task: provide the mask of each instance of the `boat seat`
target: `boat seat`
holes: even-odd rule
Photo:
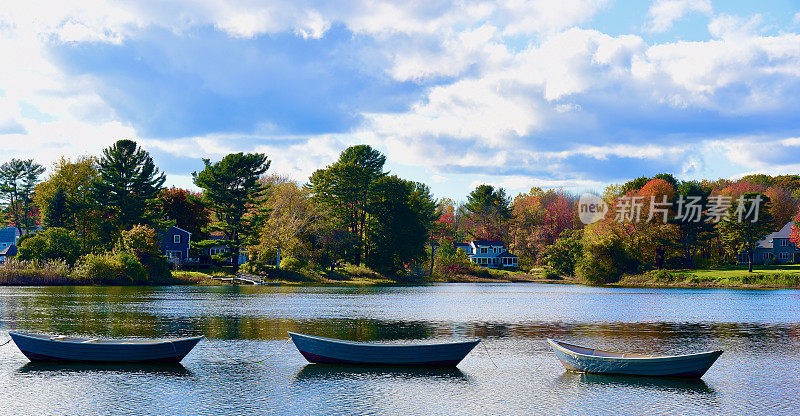
[[[50,340],[56,341],[60,341],[63,340],[67,338],[68,337],[63,335],[60,335],[56,336],[52,336],[51,335]]]
[[[95,343],[99,341],[99,340],[95,338],[96,339],[89,339],[81,342],[84,343]]]

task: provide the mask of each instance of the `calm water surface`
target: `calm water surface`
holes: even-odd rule
[[[30,363],[11,343],[0,348],[0,414],[138,414],[444,414],[796,414],[800,412],[800,290],[768,291],[591,288],[576,286],[518,284],[452,284],[420,287],[351,288],[217,287],[136,287],[0,288],[0,342],[6,341],[5,329],[102,337],[164,337],[198,335],[206,336],[179,366],[59,365]],[[339,338],[407,342],[461,340],[479,337],[485,340],[454,370],[319,366],[308,364],[287,340],[287,330]],[[610,349],[674,354],[721,348],[726,351],[700,382],[567,374],[544,343],[547,337]]]

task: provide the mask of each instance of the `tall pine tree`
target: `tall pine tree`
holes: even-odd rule
[[[209,208],[214,214],[214,222],[208,227],[209,231],[220,231],[224,233],[227,240],[230,240],[234,269],[238,271],[238,259],[242,242],[249,242],[255,235],[254,228],[258,217],[254,211],[255,198],[262,194],[265,188],[259,179],[269,168],[270,162],[265,154],[245,154],[241,152],[227,155],[219,162],[212,164],[209,159],[204,159],[205,168],[200,172],[193,172],[194,183],[204,190],[203,196],[206,200]]]
[[[154,225],[158,222],[159,216],[152,206],[162,187],[165,180],[165,175],[159,171],[149,153],[130,140],[119,140],[113,145],[103,151],[103,155],[98,164],[100,177],[96,184],[95,200],[99,204],[106,207],[110,212],[117,231],[126,230],[137,224]]]

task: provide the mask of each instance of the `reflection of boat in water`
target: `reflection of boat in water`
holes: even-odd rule
[[[308,364],[294,378],[299,381],[323,381],[359,378],[379,378],[384,379],[389,378],[399,380],[422,379],[435,380],[468,381],[469,377],[456,367],[431,367],[409,366],[360,366],[317,364],[312,365]]]
[[[338,364],[381,365],[439,366],[455,366],[481,341],[477,340],[464,342],[433,344],[384,344],[348,341],[300,334],[289,332],[295,345],[304,357],[311,363]]]
[[[192,372],[179,363],[148,364],[132,363],[102,363],[68,362],[35,361],[29,362],[17,369],[17,373],[47,373],[52,372],[61,374],[94,373],[102,372],[126,374],[139,374],[171,376],[175,376],[180,377],[192,375]]]
[[[717,392],[701,379],[674,378],[652,377],[643,377],[628,375],[599,374],[585,373],[565,372],[557,379],[557,384],[563,386],[589,386],[594,388],[625,389],[639,389],[656,390],[665,392],[680,393],[709,394],[714,394]]]
[[[722,353],[722,351],[712,351],[694,354],[671,356],[660,356],[620,353],[588,348],[547,339],[556,355],[567,370],[591,373],[668,377],[699,378],[708,370]]]
[[[159,362],[167,362],[176,363],[181,361],[203,337],[180,338],[157,340],[140,340],[136,339],[118,340],[43,335],[9,332],[9,334],[23,354],[32,361],[108,362],[126,362],[130,363]]]

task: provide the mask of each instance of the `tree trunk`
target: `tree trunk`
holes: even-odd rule
[[[752,268],[753,258],[752,249],[749,249],[748,252],[748,269],[749,273],[752,273],[753,269]]]
[[[686,265],[688,269],[693,269],[693,259],[691,255],[691,251],[689,245],[685,246],[685,253]]]
[[[280,247],[278,247],[276,251],[276,269],[280,269],[281,255],[280,251]]]

